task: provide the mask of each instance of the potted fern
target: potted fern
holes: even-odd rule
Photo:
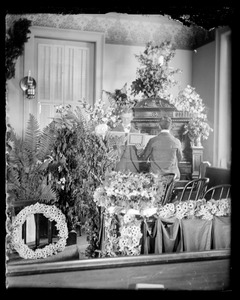
[[[18,137],[10,125],[7,134],[7,190],[8,196],[7,200],[9,205],[13,201],[25,201],[30,203],[39,201],[47,203],[51,202],[52,204],[56,199],[56,194],[48,183],[48,179],[46,175],[48,166],[51,161],[50,150],[51,149],[52,137],[50,133],[50,128],[48,127],[42,132],[40,131],[38,122],[34,116],[31,113],[27,126],[24,138],[23,139]]]

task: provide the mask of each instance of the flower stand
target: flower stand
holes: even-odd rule
[[[199,167],[201,163],[203,160],[203,147],[201,146],[192,146],[192,179],[196,179],[199,178],[200,173],[200,169]]]

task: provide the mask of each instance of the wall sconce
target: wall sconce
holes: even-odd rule
[[[36,86],[36,82],[34,78],[30,76],[32,75],[31,74],[30,69],[28,75],[29,76],[24,77],[20,82],[20,86],[21,88],[24,92],[26,96],[26,98],[30,99],[34,99],[35,98]]]

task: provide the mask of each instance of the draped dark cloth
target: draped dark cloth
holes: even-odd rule
[[[182,251],[182,234],[179,220],[176,218],[171,218],[167,219],[159,217],[154,222],[153,220],[149,222],[144,221],[142,228],[143,237],[142,246],[142,254],[147,254],[152,253],[159,254],[163,253],[180,252]]]

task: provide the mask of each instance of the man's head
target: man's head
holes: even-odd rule
[[[161,118],[159,123],[160,127],[160,129],[165,129],[169,130],[171,128],[172,122],[171,118],[167,116],[165,116]]]
[[[126,111],[128,112],[122,113],[121,117],[122,121],[122,123],[126,126],[130,124],[131,124],[131,122],[133,118],[133,111],[131,110]]]

